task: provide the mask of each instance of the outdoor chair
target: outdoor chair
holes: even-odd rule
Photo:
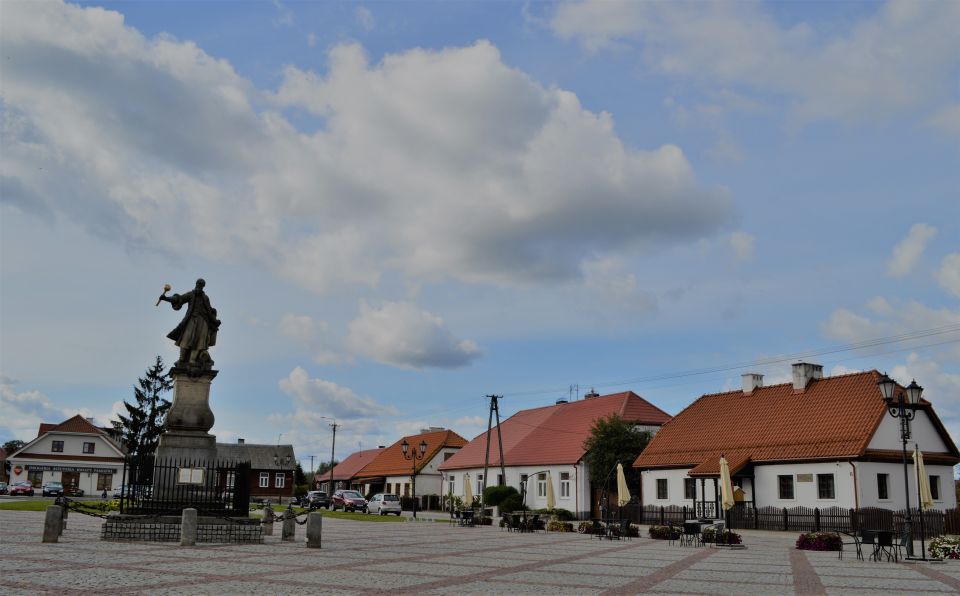
[[[516,532],[522,532],[522,517],[518,514],[510,514],[508,521],[508,530]]]
[[[861,530],[860,534],[860,538],[862,546],[865,547],[869,546],[871,554],[870,557],[876,560],[877,551],[876,536],[876,531],[872,530]]]
[[[630,539],[630,519],[622,519],[620,522],[619,531],[620,537],[624,539]]]
[[[593,519],[592,522],[592,536],[598,539],[603,539],[605,535],[605,529],[603,525],[599,519]]]
[[[894,544],[894,533],[891,531],[878,531],[876,535],[876,542],[875,559],[879,561],[879,557],[885,555],[888,561],[892,559],[899,560],[897,547]]]
[[[701,524],[697,520],[692,522],[685,522],[683,528],[683,533],[681,537],[681,546],[703,546],[703,543],[701,529]]]
[[[535,532],[541,528],[540,515],[539,514],[531,516],[533,517],[529,519],[528,524],[527,531],[531,532]]]
[[[863,560],[863,556],[861,546],[861,542],[858,536],[854,533],[839,531],[842,540],[838,558],[843,559],[843,550],[846,545],[851,545],[855,546],[857,558],[859,560]]]
[[[671,523],[667,526],[669,529],[668,544],[672,546],[675,542],[679,540],[682,546],[683,529],[682,527]]]
[[[894,544],[894,551],[896,560],[899,560],[901,553],[905,559],[909,551],[908,550],[908,546],[913,538],[907,530],[903,530],[899,537],[899,542]]]
[[[452,525],[458,525],[460,518],[460,514],[459,510],[452,508],[450,512],[450,518],[449,523]]]

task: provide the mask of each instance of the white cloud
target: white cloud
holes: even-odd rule
[[[283,392],[292,397],[295,411],[295,421],[311,424],[315,427],[326,423],[322,421],[324,416],[339,419],[353,419],[392,415],[397,413],[393,407],[380,404],[368,396],[359,396],[350,389],[324,379],[310,378],[305,369],[296,366],[286,378],[280,380],[279,387]]]
[[[657,309],[657,301],[654,295],[639,288],[636,274],[623,271],[626,264],[620,259],[611,257],[597,259],[585,261],[581,264],[586,289],[598,300],[608,305],[616,306],[620,310],[627,313],[644,313],[653,311]]]
[[[387,271],[415,281],[446,278],[475,283],[536,284],[574,279],[584,257],[642,250],[652,245],[687,242],[714,235],[734,214],[727,192],[702,187],[682,151],[673,145],[637,150],[619,140],[610,114],[586,111],[572,92],[542,85],[503,63],[498,50],[488,42],[440,51],[409,50],[370,64],[359,45],[330,49],[328,68],[322,75],[289,67],[276,94],[259,88],[193,44],[161,36],[149,40],[125,24],[120,13],[43,1],[7,5],[0,25],[7,57],[4,64],[4,150],[0,156],[5,191],[3,200],[22,209],[68,217],[99,236],[131,246],[208,259],[255,264],[319,293],[346,284],[376,285]],[[280,112],[288,107],[303,108],[323,117],[320,130],[300,131]]]
[[[831,338],[850,343],[895,336],[918,331],[935,329],[960,325],[960,312],[946,308],[934,309],[913,300],[902,304],[891,304],[884,299],[882,304],[874,297],[867,305],[877,316],[872,318],[841,308],[834,310],[825,324],[821,325],[822,331]],[[932,341],[930,336],[916,340],[926,342]],[[947,338],[934,336],[934,340]]]
[[[939,271],[937,274],[937,279],[941,286],[949,292],[956,296],[960,297],[960,253],[953,253],[944,257]]]
[[[317,322],[311,317],[307,315],[296,315],[288,313],[282,316],[279,325],[281,333],[287,337],[293,338],[305,343],[311,342],[316,339],[318,331],[326,330],[327,326],[326,322],[322,321]]]
[[[924,251],[928,242],[937,234],[937,229],[926,224],[919,223],[913,225],[905,238],[894,247],[893,252],[887,266],[887,274],[894,277],[901,277],[910,273],[918,262]]]
[[[0,381],[0,436],[28,441],[36,438],[40,422],[59,423],[78,413],[74,410],[61,408],[52,403],[44,394],[36,390],[22,391],[17,391],[15,387],[16,381],[4,376]]]
[[[361,304],[359,316],[350,323],[346,343],[351,352],[378,362],[402,368],[419,369],[426,367],[453,368],[467,365],[483,353],[473,341],[456,339],[450,332],[442,319],[408,302],[385,302],[381,307],[373,307],[365,303]]]
[[[366,31],[372,31],[375,26],[375,20],[371,11],[367,8],[363,6],[358,6],[354,12],[354,16],[357,23],[360,27]]]
[[[923,398],[931,402],[955,441],[960,440],[960,374],[953,373],[945,369],[943,364],[932,358],[914,353],[910,353],[904,363],[896,366],[890,371],[890,375],[897,381],[905,386],[915,379],[923,388]]]
[[[730,244],[734,250],[736,258],[741,261],[748,261],[754,259],[754,253],[755,237],[745,232],[739,231],[730,234],[729,238]]]
[[[960,4],[953,2],[891,2],[880,7],[876,13],[851,24],[845,31],[815,31],[807,22],[785,27],[760,3],[736,2],[689,3],[588,0],[559,4],[550,26],[560,38],[576,40],[592,53],[611,46],[637,48],[651,69],[710,85],[739,86],[755,91],[783,95],[792,100],[791,114],[801,122],[822,119],[861,119],[945,100],[952,92],[953,72],[960,62],[960,39],[954,33],[960,19]]]

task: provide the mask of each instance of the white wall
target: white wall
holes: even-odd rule
[[[520,490],[521,475],[525,474],[529,476],[526,499],[527,506],[533,509],[546,508],[546,497],[538,497],[536,473],[550,471],[557,508],[567,509],[577,515],[585,514],[590,511],[589,477],[588,467],[584,464],[579,465],[525,466],[509,466],[505,468],[506,475],[505,484]],[[464,474],[469,474],[474,496],[480,496],[477,487],[477,480],[483,473],[483,468],[447,471],[445,474],[443,494],[448,494],[448,481],[451,476],[454,480],[454,495],[462,498],[464,494],[463,487]],[[570,493],[567,497],[561,497],[561,473],[569,473]],[[500,471],[500,467],[489,467],[487,486],[495,485]]]
[[[908,452],[912,451],[914,444],[919,444],[921,451],[945,453],[950,451],[942,439],[925,411],[918,411],[915,418],[911,423],[911,438],[908,444]],[[886,414],[867,447],[871,449],[885,449],[902,450],[902,444],[900,432],[900,420]]]
[[[799,506],[824,508],[833,506],[851,508],[857,506],[854,491],[854,469],[848,462],[830,462],[828,463],[814,463],[767,465],[756,465],[754,469],[757,486],[756,503],[758,507],[770,506],[791,508]],[[834,474],[835,499],[819,499],[817,474]],[[794,499],[779,498],[778,475],[792,475],[794,479]],[[810,475],[810,482],[801,482],[797,475]]]
[[[905,507],[906,499],[904,487],[904,473],[902,463],[857,462],[860,507],[881,507],[891,509],[901,509]],[[956,497],[954,486],[952,466],[925,465],[927,476],[939,476],[940,491],[939,498],[934,500],[934,509],[951,509],[956,507]],[[918,500],[915,471],[910,458],[907,473],[911,507],[917,507]],[[887,474],[888,492],[888,500],[879,500],[877,474]]]

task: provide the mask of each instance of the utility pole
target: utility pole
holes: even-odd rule
[[[313,485],[315,481],[314,477],[315,475],[314,461],[315,455],[311,455],[307,457],[309,457],[311,461],[310,471],[311,477],[310,484]]]
[[[330,472],[330,476],[328,486],[328,497],[332,497],[333,491],[333,472],[335,456],[335,440],[337,428],[342,425],[338,425],[335,421],[330,425],[333,431],[332,445],[331,449]]]
[[[497,395],[487,395],[486,397],[490,399],[490,404],[488,418],[488,428],[486,436],[486,449],[482,487],[480,496],[481,502],[481,517],[485,507],[485,497],[484,493],[487,485],[489,460],[490,440],[494,414],[496,414],[496,421],[498,436],[501,476],[503,482],[506,481],[502,442],[502,431],[500,425],[500,420],[498,402],[503,396]]]

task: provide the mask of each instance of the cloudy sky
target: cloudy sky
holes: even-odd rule
[[[165,336],[181,315],[153,304],[165,282],[184,292],[201,276],[223,323],[213,355],[220,372],[211,395],[219,439],[293,443],[301,460],[330,457],[330,420],[338,421],[337,456],[385,443],[425,426],[447,426],[471,439],[486,426],[486,393],[504,394],[503,414],[590,390],[636,392],[673,414],[703,393],[738,387],[741,372],[764,372],[768,383],[786,380],[798,356],[821,363],[829,374],[875,368],[921,384],[956,437],[960,438],[960,35],[960,2],[825,3],[411,2],[275,2],[3,2],[0,8],[2,150],[0,162],[0,440],[33,438],[39,421],[56,422],[78,412],[106,421],[158,353],[171,363],[177,350]]]

